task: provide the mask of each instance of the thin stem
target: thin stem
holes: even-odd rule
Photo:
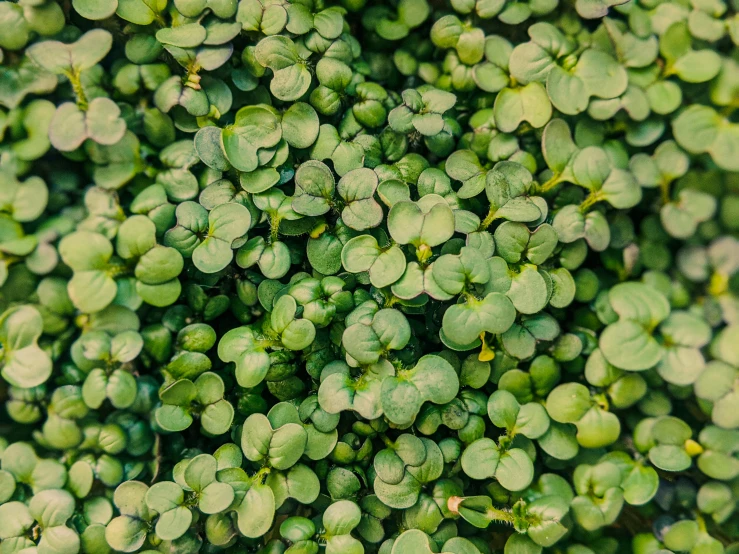
[[[540,192],[545,193],[553,188],[561,182],[561,174],[555,173],[544,183],[540,187]]]
[[[271,348],[278,347],[282,346],[282,342],[279,340],[261,339],[257,339],[258,344],[262,348]]]
[[[486,342],[485,337],[485,332],[482,332],[480,336],[481,342],[481,350],[478,356],[478,360],[483,362],[487,362],[491,361],[495,358],[495,354],[494,350],[489,347]]]
[[[88,101],[81,82],[80,75],[79,71],[74,70],[66,74],[72,86],[74,92],[77,99],[77,104],[80,109],[84,111],[88,110]]]
[[[109,264],[105,270],[105,274],[113,278],[133,273],[133,268],[128,264]]]
[[[201,86],[200,84],[201,80],[201,76],[193,68],[188,71],[187,77],[183,85],[196,90],[201,90]]]
[[[701,514],[697,512],[694,512],[694,516],[697,523],[700,531],[704,533],[707,533],[707,529],[705,521]]]
[[[279,230],[279,226],[281,221],[281,217],[275,215],[270,218],[270,244],[273,244],[278,241]]]
[[[489,211],[487,215],[481,223],[478,230],[482,231],[485,230],[492,224],[495,219],[497,210],[492,206],[491,206]]]
[[[723,273],[715,272],[711,277],[709,282],[708,293],[712,296],[717,297],[725,293],[728,289],[729,280],[727,275]]]
[[[253,482],[257,483],[262,484],[271,471],[271,467],[264,465],[253,477]]]
[[[664,177],[660,183],[660,186],[662,203],[666,205],[670,202],[670,187],[671,181],[665,178]]]
[[[581,204],[580,203],[579,210],[584,213],[591,207],[602,199],[600,195],[595,192],[591,192]]]
[[[491,521],[504,522],[513,525],[514,521],[514,516],[511,510],[505,509],[499,509],[492,506],[485,511],[486,518]],[[465,499],[464,497],[452,496],[447,499],[447,506],[450,511],[457,514],[459,513],[459,509],[462,503]]]
[[[489,509],[488,508],[487,513],[490,518],[495,521],[499,521],[511,524],[511,526],[514,522],[514,517],[511,511],[502,509],[498,509],[493,507]]]

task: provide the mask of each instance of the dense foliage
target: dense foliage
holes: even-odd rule
[[[499,0],[16,0],[0,2],[0,519],[0,554],[223,553],[296,554],[504,554],[739,553],[739,57],[739,0]]]

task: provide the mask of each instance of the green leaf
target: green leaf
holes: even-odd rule
[[[358,231],[363,231],[379,225],[382,220],[383,215],[381,207],[374,199],[374,195],[377,188],[378,180],[377,175],[372,171],[366,168],[358,168],[344,174],[337,185],[337,191],[346,204],[342,211],[342,221],[349,227]]]
[[[535,128],[540,128],[548,123],[552,115],[552,107],[546,89],[538,82],[531,82],[520,88],[505,88],[499,92],[495,100],[494,110],[496,122],[500,130],[504,132],[514,132],[522,122],[526,122]]]
[[[363,235],[351,239],[344,245],[341,255],[343,265],[346,270],[356,274],[365,271],[369,272],[370,281],[378,288],[390,285],[399,280],[405,269],[405,257],[400,249],[396,246],[392,246],[386,249],[380,248],[375,238],[370,235]]]
[[[36,387],[47,381],[52,372],[52,363],[48,354],[37,345],[44,325],[41,316],[36,309],[29,306],[9,309],[0,316],[0,343],[3,347],[4,354],[0,371],[4,379],[13,386],[24,388]]]
[[[113,548],[119,551],[126,552],[134,552],[142,547],[147,537],[148,531],[148,522],[126,516],[120,516],[115,518],[106,526],[105,535],[106,542]]]
[[[577,383],[568,383],[560,385],[553,390],[547,398],[546,409],[552,419],[561,423],[574,423],[580,420],[591,407],[593,403],[588,388]]]
[[[432,547],[432,542],[428,535],[422,531],[417,529],[411,529],[403,532],[394,542],[391,552],[393,554],[400,554],[404,552],[411,552],[419,554],[427,554],[433,552]]]
[[[355,503],[347,500],[343,500],[334,503],[329,506],[323,514],[323,524],[327,532],[333,535],[347,535],[358,526],[361,520],[361,511]]]
[[[318,136],[319,130],[319,118],[315,111],[310,105],[300,102],[294,104],[283,114],[281,125],[284,139],[294,148],[308,148],[314,143]]]
[[[201,45],[207,36],[206,28],[197,23],[188,23],[174,27],[167,27],[159,30],[156,34],[157,40],[162,44],[175,46],[181,48],[193,48]]]
[[[690,458],[681,447],[670,445],[659,445],[649,450],[649,460],[658,468],[667,471],[682,471],[690,467],[692,462]]]
[[[461,460],[462,468],[465,474],[474,479],[487,479],[495,476],[501,456],[501,452],[497,445],[493,440],[486,438],[481,438],[469,445],[464,451]]]
[[[98,63],[105,57],[112,47],[113,37],[108,31],[101,29],[94,29],[84,34],[75,42],[71,44],[66,44],[56,41],[41,41],[31,46],[28,50],[29,57],[38,65],[50,72],[60,74],[74,70],[80,71],[91,68]]]
[[[239,531],[247,537],[254,538],[258,538],[267,532],[271,526],[275,513],[275,499],[271,487],[257,483],[251,486],[237,509],[237,520]]]
[[[495,476],[499,483],[506,489],[512,491],[517,491],[522,490],[529,486],[533,479],[534,473],[533,464],[530,457],[522,450],[517,448],[513,448],[501,455],[495,472]]]
[[[608,412],[597,407],[593,407],[584,414],[576,423],[578,430],[577,435],[577,439],[580,445],[589,448],[599,448],[615,443],[619,436],[621,428],[619,419],[615,414]]]
[[[437,246],[449,240],[454,235],[454,215],[451,209],[441,196],[434,195],[426,195],[418,203],[402,201],[393,205],[388,215],[388,228],[393,239],[400,244],[411,244],[418,248],[422,246],[431,247]]]
[[[459,380],[451,365],[439,356],[427,355],[419,360],[414,368],[399,373],[397,377],[388,376],[382,380],[381,399],[382,407],[386,417],[392,422],[398,425],[406,425],[412,423],[425,400],[437,404],[446,404],[454,398],[459,389]]]
[[[389,350],[400,350],[407,344],[411,334],[411,330],[407,320],[400,312],[390,309],[376,311],[369,326],[362,323],[357,323],[346,328],[342,337],[342,343],[348,354],[361,363],[368,364],[373,364],[378,361],[381,355]]]
[[[258,385],[266,375],[270,365],[269,357],[252,330],[247,327],[238,327],[227,332],[221,339],[218,346],[218,356],[223,362],[236,362],[236,377],[239,384],[245,387],[252,387]]]
[[[74,103],[65,103],[58,108],[50,123],[50,139],[53,146],[62,151],[71,151],[76,149],[88,138],[102,145],[114,145],[122,139],[126,131],[126,123],[120,116],[120,108],[108,98],[100,97],[91,101],[86,112],[82,112]]]
[[[509,298],[500,293],[494,292],[487,295],[482,300],[468,299],[466,303],[453,305],[445,312],[442,324],[445,334],[454,341],[460,344],[470,344],[483,333],[501,334],[508,330],[515,320],[516,312],[513,304]]]
[[[620,321],[611,325],[602,333],[599,343],[601,349],[609,362],[621,369],[635,371],[646,370],[658,364],[664,353],[657,341],[646,332],[644,328],[632,321]]]

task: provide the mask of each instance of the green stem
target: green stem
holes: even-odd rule
[[[694,512],[694,516],[697,523],[700,531],[704,533],[708,532],[704,518],[697,512]]]
[[[188,73],[184,85],[195,90],[201,90],[200,80],[201,82],[201,77],[198,73],[197,69],[192,67],[188,69]]]
[[[263,466],[253,477],[253,482],[257,483],[262,484],[264,480],[270,473],[272,469],[268,466]]]
[[[546,193],[557,185],[561,182],[561,174],[555,173],[544,183],[540,187],[540,193]]]
[[[508,523],[512,525],[514,521],[514,517],[511,512],[503,509],[499,509],[492,507],[487,511],[487,515],[493,520]]]
[[[715,272],[711,277],[708,288],[708,292],[711,296],[716,297],[720,296],[728,290],[728,286],[729,280],[727,275],[719,272]]]
[[[395,447],[395,443],[383,433],[379,435],[384,444],[389,448],[394,449]]]
[[[83,88],[80,77],[80,73],[76,70],[73,71],[66,74],[72,86],[74,92],[77,99],[77,104],[80,110],[86,111],[88,108],[88,101]]]
[[[580,203],[579,210],[584,213],[591,207],[602,199],[599,194],[595,192],[591,192],[581,204]]]
[[[281,221],[281,217],[275,215],[270,218],[270,244],[273,244],[278,241],[279,230],[279,226]]]
[[[486,517],[490,522],[494,521],[507,523],[513,525],[514,521],[514,515],[511,510],[503,509],[499,509],[491,506],[485,513]],[[464,497],[452,496],[447,499],[447,506],[450,511],[458,514],[460,505],[465,499]]]
[[[257,341],[260,347],[265,349],[268,348],[281,347],[283,343],[279,340],[262,339],[258,339]]]
[[[493,349],[488,346],[485,339],[485,333],[484,331],[480,334],[481,344],[481,350],[478,356],[478,360],[482,362],[488,362],[492,361],[495,357],[495,353]]]
[[[491,206],[489,211],[487,215],[481,223],[478,230],[482,231],[485,230],[492,224],[495,219],[497,210],[492,206]]]
[[[109,264],[105,270],[106,275],[110,277],[114,278],[126,275],[129,275],[133,273],[133,267],[127,264]]]
[[[665,205],[670,202],[670,182],[666,179],[662,179],[660,186],[662,203]]]

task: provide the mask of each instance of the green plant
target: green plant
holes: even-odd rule
[[[739,553],[739,132],[739,2],[735,0],[449,0],[11,0],[0,3],[0,432],[0,554],[155,553],[354,554]]]

